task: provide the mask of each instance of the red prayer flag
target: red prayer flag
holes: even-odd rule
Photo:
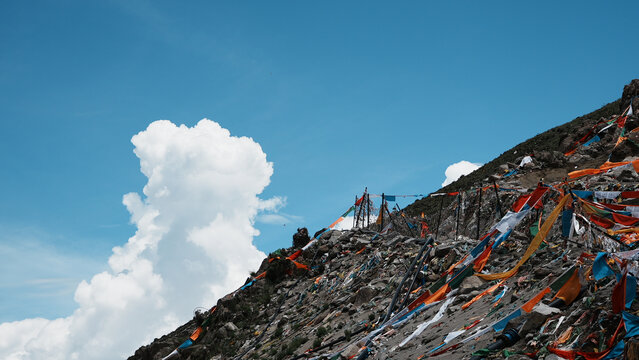
[[[530,198],[530,195],[521,195],[515,202],[512,207],[514,212],[519,212],[527,202]]]
[[[612,293],[612,307],[613,313],[619,313],[625,309],[625,302],[626,298],[625,294],[626,288],[626,275],[625,272],[621,279],[616,285]]]
[[[537,207],[537,205],[542,196],[549,190],[549,188],[544,186],[538,186],[533,192],[530,196],[529,201],[528,199],[527,204],[531,207]]]
[[[624,198],[639,198],[639,191],[625,191],[627,192],[622,192],[621,195]]]
[[[605,218],[600,217],[595,215],[591,215],[590,218],[590,220],[594,223],[607,229],[612,227],[614,226],[614,222]]]
[[[617,213],[612,213],[613,218],[616,223],[621,224],[627,226],[632,226],[638,223],[639,219],[631,216],[619,214]]]

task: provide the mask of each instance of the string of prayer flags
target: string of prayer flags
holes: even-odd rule
[[[598,168],[594,169],[584,169],[571,172],[567,175],[572,179],[577,178],[588,175],[593,175],[603,173],[611,169],[623,166],[629,166],[633,167],[635,171],[639,173],[639,159],[631,161],[621,162],[612,163],[614,162],[607,162],[602,165]]]
[[[494,274],[478,274],[478,276],[485,280],[491,280],[507,278],[515,274],[518,270],[532,255],[535,252],[542,242],[547,236],[553,225],[567,202],[572,197],[569,195],[564,195],[555,208],[548,217],[537,234],[533,239],[525,253],[516,265],[510,270],[505,272]]]

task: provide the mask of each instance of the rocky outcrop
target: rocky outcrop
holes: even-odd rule
[[[317,242],[293,261],[286,258],[308,242],[308,232],[299,230],[292,248],[279,250],[269,256],[241,289],[220,299],[213,309],[195,314],[194,318],[174,331],[137,350],[130,360],[157,360],[171,354],[176,359],[347,359],[415,359],[429,356],[438,359],[523,358],[524,354],[534,354],[539,359],[557,359],[548,349],[559,346],[590,352],[603,350],[619,324],[622,315],[612,312],[611,295],[617,283],[615,276],[593,280],[591,267],[596,253],[631,249],[635,244],[625,245],[598,225],[590,222],[577,199],[569,206],[580,215],[571,235],[564,236],[561,216],[539,247],[515,274],[501,283],[470,275],[475,271],[492,274],[510,270],[520,261],[563,193],[573,190],[606,191],[636,191],[639,175],[634,167],[625,167],[565,183],[566,175],[577,168],[597,167],[608,160],[617,161],[639,158],[639,132],[630,133],[639,123],[636,116],[627,119],[625,133],[616,125],[599,134],[600,140],[578,148],[570,157],[562,151],[600,121],[608,123],[617,119],[619,106],[639,92],[639,80],[634,80],[624,90],[621,101],[613,103],[612,107],[564,128],[557,128],[529,143],[538,147],[517,147],[506,157],[499,157],[470,187],[454,189],[464,191],[463,202],[454,196],[439,198],[434,211],[429,207],[424,220],[418,212],[409,217],[394,211],[391,215],[396,225],[388,233],[380,234],[378,224],[362,229],[324,231]],[[476,234],[488,234],[523,194],[530,194],[539,183],[552,185],[538,207],[531,209],[502,244],[490,248],[483,269],[475,268],[470,251],[479,243]],[[545,296],[530,312],[511,318],[507,317],[574,267],[580,267],[577,284],[568,297]],[[425,298],[439,290],[447,280],[451,284],[447,297],[415,310],[407,306],[417,299]],[[426,221],[439,236],[431,246],[416,236],[410,224],[419,228],[421,221]],[[200,325],[203,331],[193,344],[177,350]],[[497,184],[500,190],[484,189],[480,203],[478,185]],[[627,200],[622,207],[629,213],[639,200]],[[484,327],[491,331],[472,336],[464,343],[461,339]],[[380,329],[385,319],[397,315],[397,322]],[[638,313],[639,302],[633,301],[627,312]],[[518,166],[525,155],[532,155],[532,161],[524,166]],[[552,144],[544,143],[539,139],[552,139]]]
[[[624,86],[620,104],[620,112],[624,111],[630,104],[631,99],[635,98],[632,103],[633,109],[638,109],[639,112],[639,79],[633,79],[629,84]]]

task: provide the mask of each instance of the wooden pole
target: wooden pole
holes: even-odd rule
[[[369,196],[367,191],[367,187],[365,187],[365,194],[363,201],[365,201],[366,206],[364,209],[364,214],[365,218],[363,222],[365,228],[369,226],[370,213],[369,202]]]
[[[363,215],[362,213],[364,209],[363,204],[364,199],[366,194],[366,189],[362,196],[362,202],[360,202],[359,209],[357,209],[357,204],[356,207],[357,211],[356,216],[356,220],[354,226],[355,227],[359,227],[361,222],[362,228],[364,227],[364,222],[362,217]],[[355,203],[357,203],[357,195],[356,198]]]
[[[399,230],[399,228],[395,222],[395,221],[392,216],[388,208],[388,206],[385,206],[385,209],[390,220],[393,224],[393,225],[396,230]]]
[[[414,229],[410,226],[408,221],[405,216],[402,216],[403,219],[407,226],[409,231],[414,238],[417,238],[417,236],[413,230]],[[402,214],[400,215],[405,215],[405,213],[400,209],[398,205],[396,205],[398,210],[398,213]]]
[[[354,217],[353,224],[353,228],[357,227],[357,226],[359,223],[359,218],[361,210],[361,205],[359,211],[357,211],[355,216]],[[357,195],[355,195],[355,205],[357,203]],[[356,206],[356,210],[357,209],[357,205],[354,206]]]
[[[496,183],[494,179],[493,178],[493,183],[497,201],[497,208],[500,215],[500,218],[503,218],[504,214],[502,209],[498,191],[498,188]]]
[[[386,194],[382,193],[382,200],[380,210],[380,215],[381,219],[380,224],[380,232],[383,230],[384,226],[384,213],[383,208],[385,201],[385,195]]]
[[[439,232],[441,222],[441,218],[443,206],[443,202],[444,198],[446,195],[442,195],[441,198],[439,211],[438,218],[438,222],[436,232],[436,237],[435,235],[436,240],[439,240],[438,234]]]
[[[455,237],[455,241],[457,241],[459,224],[459,220],[461,215],[461,193],[462,195],[461,191],[458,195],[458,199],[456,219]]]
[[[370,197],[368,193],[367,192],[367,188],[365,189],[366,193],[366,221],[368,227],[370,224]]]
[[[481,214],[482,193],[482,184],[480,181],[480,185],[478,191],[479,191],[478,206],[479,204],[477,211],[477,239],[481,238],[480,237],[480,221],[481,217],[480,212]]]

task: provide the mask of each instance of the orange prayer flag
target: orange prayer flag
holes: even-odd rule
[[[588,175],[592,175],[601,173],[604,170],[596,169],[582,169],[584,170],[579,170],[571,172],[567,175],[571,178],[576,178]]]
[[[473,299],[463,305],[462,304],[462,309],[465,309],[464,310],[477,301],[486,295],[491,293],[495,291],[498,287],[502,286],[503,284],[506,280],[503,280],[498,283],[488,288],[488,289],[474,297]]]
[[[468,254],[466,254],[463,258],[456,263],[452,265],[447,269],[446,274],[448,274],[452,272],[456,267],[464,262],[468,256]]]
[[[530,313],[536,304],[547,294],[551,292],[551,290],[548,286],[534,297],[521,307],[521,309],[528,313]]]
[[[624,137],[620,136],[617,141],[617,142],[615,146],[617,146],[623,142],[624,141],[628,139],[628,137]]]
[[[429,290],[425,290],[427,291],[421,295],[416,299],[408,305],[408,309],[411,310],[412,310],[415,308],[425,300],[431,296],[431,294]]]
[[[554,346],[556,346],[564,343],[569,340],[571,335],[572,335],[573,328],[571,325],[570,327],[566,329],[554,343]]]
[[[490,256],[492,250],[492,246],[490,244],[475,260],[473,268],[476,272],[481,272]]]
[[[198,327],[191,335],[191,336],[188,338],[194,342],[198,339],[202,331],[202,327]]]
[[[566,156],[569,156],[574,154],[577,150],[577,148],[575,148],[563,154]]]
[[[437,301],[442,300],[445,296],[450,290],[450,288],[448,284],[446,284],[443,286],[429,297],[423,302],[426,305],[430,304]]]
[[[344,217],[339,217],[341,218],[338,218],[335,222],[331,224],[328,228],[332,228],[343,220],[344,220]]]
[[[558,298],[562,299],[568,305],[572,303],[579,294],[581,290],[581,285],[579,277],[579,272],[576,268],[574,272],[568,281],[561,287],[553,299]]]
[[[287,259],[291,260],[295,260],[302,252],[302,250],[300,249],[298,250],[287,258]]]
[[[295,264],[296,268],[301,269],[309,270],[309,267],[307,265],[299,263],[293,260],[290,260]]]

